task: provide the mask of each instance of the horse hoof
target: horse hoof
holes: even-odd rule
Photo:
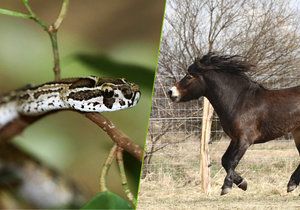
[[[243,179],[241,183],[237,185],[239,188],[245,191],[247,190],[247,184],[246,180]]]
[[[297,188],[297,185],[295,184],[291,185],[290,184],[287,188],[287,192],[291,192]]]
[[[222,188],[221,195],[221,196],[226,194],[230,192],[231,188],[224,188],[223,190]]]

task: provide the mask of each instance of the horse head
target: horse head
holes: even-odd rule
[[[195,59],[194,63],[189,66],[187,70],[187,74],[179,81],[175,83],[173,87],[169,89],[168,94],[171,100],[175,102],[184,102],[200,98],[200,97],[204,96],[206,89],[206,85],[205,81],[204,76],[203,74],[208,70],[207,66],[206,66],[202,64],[204,56],[201,59],[197,58]]]
[[[222,85],[227,86],[225,83],[230,83],[234,76],[239,77],[237,83],[240,83],[240,86],[243,86],[243,81],[239,78],[247,78],[244,72],[248,71],[252,65],[246,61],[243,57],[235,55],[231,56],[227,55],[220,56],[215,53],[211,52],[199,58],[196,58],[194,62],[189,66],[187,70],[187,74],[168,91],[168,94],[172,101],[177,102],[183,102],[192,100],[200,98],[202,96],[206,96],[207,90],[213,88],[209,81],[215,81],[212,83],[218,83]],[[218,81],[215,80],[218,79]]]

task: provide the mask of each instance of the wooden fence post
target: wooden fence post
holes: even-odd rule
[[[201,187],[202,191],[206,194],[209,194],[211,185],[210,186],[210,182],[209,155],[209,151],[208,144],[210,137],[211,133],[211,129],[213,112],[213,108],[209,102],[206,98],[204,98],[203,105],[202,129],[201,135],[200,152],[200,177]]]

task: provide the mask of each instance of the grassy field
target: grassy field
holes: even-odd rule
[[[225,141],[215,142],[210,145],[211,171],[211,186],[210,195],[203,194],[200,189],[199,172],[199,143],[196,141],[191,141],[168,147],[163,151],[155,155],[151,167],[151,172],[141,182],[139,197],[138,209],[217,209],[300,209],[300,188],[291,193],[286,193],[286,186],[292,173],[299,163],[299,156],[293,141],[273,141],[263,144],[255,145],[250,148],[239,164],[237,171],[248,181],[248,189],[246,192],[234,187],[230,193],[224,196],[220,196],[220,190],[225,176],[225,172],[221,165],[221,157],[225,151],[229,142]]]

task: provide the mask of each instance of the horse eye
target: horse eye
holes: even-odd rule
[[[109,98],[113,97],[114,93],[113,88],[109,87],[110,86],[106,86],[102,88],[102,93],[104,97]]]
[[[192,79],[194,77],[192,75],[188,74],[186,76],[187,79]]]

